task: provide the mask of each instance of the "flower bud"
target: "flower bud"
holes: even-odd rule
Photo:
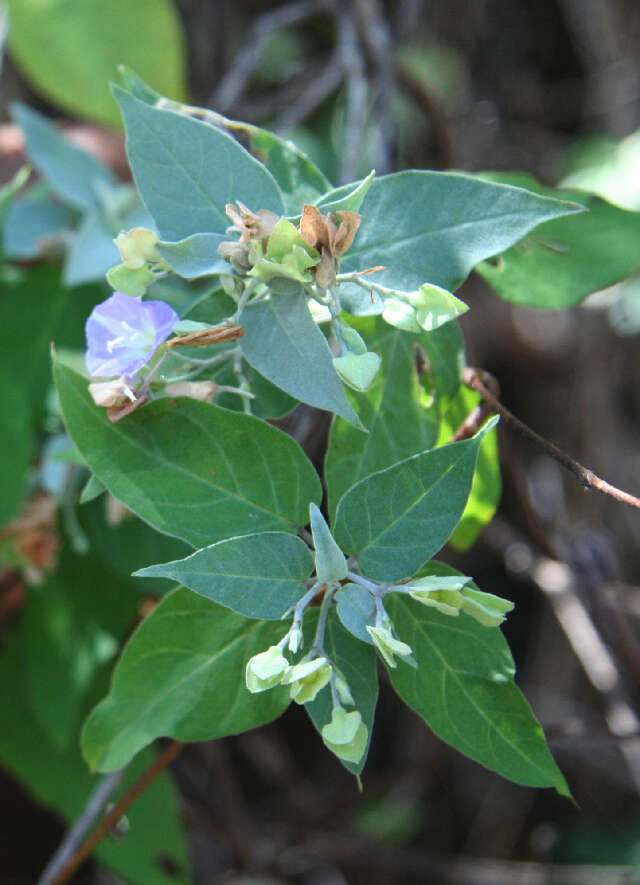
[[[152,271],[145,265],[139,268],[131,269],[123,264],[119,264],[109,269],[106,274],[106,278],[109,284],[115,289],[131,297],[139,297],[145,294],[148,286],[154,281],[155,277]]]
[[[389,324],[404,331],[415,333],[420,333],[422,330],[417,321],[417,312],[408,302],[395,298],[387,298],[384,303],[382,315],[383,320]]]
[[[404,658],[412,655],[412,650],[410,646],[394,637],[389,626],[376,626],[374,627],[367,625],[366,629],[379,652],[387,665],[392,668],[397,668],[397,662],[395,661],[394,654]]]
[[[247,687],[250,692],[255,693],[267,690],[277,685],[282,681],[282,677],[289,667],[289,663],[282,653],[280,647],[276,645],[254,656],[247,662],[245,677]]]
[[[301,705],[314,700],[319,691],[328,683],[331,677],[332,669],[331,665],[325,657],[319,657],[312,660],[306,661],[289,668],[282,679],[282,683],[291,685],[290,694],[292,700]]]
[[[485,626],[499,626],[505,619],[506,613],[514,609],[514,603],[500,597],[470,588],[464,588],[462,592],[463,597],[462,610],[468,614],[481,624]]]
[[[338,673],[336,673],[335,682],[335,687],[341,702],[354,707],[355,702],[348,684],[344,678]]]
[[[134,270],[144,267],[147,261],[160,261],[161,257],[155,248],[158,241],[158,236],[154,231],[140,227],[127,231],[123,231],[113,240],[121,255],[123,265],[127,268]]]
[[[357,711],[347,712],[340,707],[334,707],[331,722],[325,725],[321,731],[323,741],[328,748],[339,758],[349,762],[358,762],[362,757],[367,745],[368,731],[362,720],[361,714]]]
[[[444,614],[454,616],[458,615],[463,602],[462,587],[472,579],[461,576],[443,576],[431,575],[411,581],[407,588],[411,597],[422,604],[433,607]]]
[[[360,392],[366,391],[373,381],[379,369],[381,360],[377,353],[367,352],[358,355],[349,352],[333,359],[334,368],[342,381],[350,387]]]
[[[300,627],[290,629],[288,636],[288,647],[292,654],[296,654],[303,644],[303,633]]]
[[[166,395],[173,397],[186,397],[195,399],[206,402],[210,402],[217,390],[217,385],[212,381],[184,381],[170,383],[166,385],[164,391]]]

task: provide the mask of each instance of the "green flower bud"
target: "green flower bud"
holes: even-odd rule
[[[153,282],[155,278],[153,272],[145,265],[136,269],[132,269],[124,264],[113,266],[106,274],[106,278],[108,282],[114,289],[132,297],[138,297],[144,295],[148,286]]]
[[[409,303],[416,309],[416,322],[423,330],[432,331],[449,321],[464,313],[468,310],[468,306],[447,290],[432,284],[423,284],[419,290],[408,294]]]
[[[418,333],[422,331],[421,327],[418,323],[416,310],[407,302],[396,298],[386,298],[382,315],[383,320],[395,327],[408,332],[414,333]]]
[[[288,661],[283,655],[279,646],[271,646],[269,649],[252,657],[247,663],[245,677],[247,687],[250,692],[257,693],[267,690],[279,684],[283,676],[290,666]]]
[[[360,392],[366,391],[373,381],[378,371],[381,361],[379,355],[370,351],[359,355],[349,352],[333,359],[334,368],[342,381],[350,387]]]
[[[273,277],[282,277],[302,282],[311,282],[310,268],[317,264],[320,256],[316,250],[309,246],[296,227],[285,218],[281,218],[275,226],[267,242],[266,250],[263,250],[262,241],[251,241],[249,252],[249,259],[253,269],[248,273],[266,283]]]
[[[346,325],[341,325],[341,333],[345,344],[349,351],[357,356],[366,353],[366,344],[362,338],[355,329]]]
[[[301,705],[313,701],[320,690],[329,682],[332,672],[332,666],[325,657],[319,657],[312,660],[306,661],[289,668],[282,679],[282,684],[290,686],[290,695],[292,700]]]
[[[302,646],[303,640],[303,634],[301,629],[298,627],[289,631],[288,646],[289,650],[295,655]]]
[[[389,626],[376,626],[374,627],[367,625],[366,629],[371,637],[374,644],[380,653],[385,663],[392,668],[397,668],[397,663],[393,655],[397,655],[404,658],[412,655],[412,650],[410,646],[394,637]]]
[[[155,248],[159,238],[156,233],[149,229],[138,227],[127,231],[123,231],[113,240],[121,255],[123,265],[131,270],[135,270],[144,267],[147,261],[160,261],[161,257]]]
[[[339,674],[337,672],[335,679],[335,687],[341,702],[354,707],[355,703],[348,684],[344,678]]]
[[[462,592],[463,597],[462,610],[468,614],[484,626],[499,626],[505,619],[506,613],[514,609],[514,603],[497,596],[469,588],[464,588]]]
[[[461,589],[472,579],[461,576],[439,576],[433,575],[413,580],[407,587],[411,597],[422,604],[433,607],[444,614],[454,616],[459,614],[463,600]]]
[[[358,762],[362,757],[367,745],[368,731],[362,720],[361,714],[357,711],[347,712],[338,706],[333,709],[331,722],[324,726],[321,731],[322,738],[326,746],[339,758],[349,762]]]

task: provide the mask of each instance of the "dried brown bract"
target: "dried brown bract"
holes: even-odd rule
[[[188,333],[176,337],[167,342],[167,348],[174,348],[180,346],[205,346],[211,344],[232,341],[244,336],[245,333],[242,327],[238,325],[221,325]]]
[[[321,259],[312,272],[318,285],[325,289],[335,284],[339,261],[339,257],[349,249],[358,230],[362,218],[358,213],[347,211],[338,211],[339,227],[334,215],[330,213],[323,215],[315,206],[305,205],[299,227],[300,232],[307,243],[321,253]]]
[[[261,209],[254,213],[238,200],[237,208],[231,204],[226,205],[225,210],[227,215],[233,223],[231,228],[240,232],[239,244],[245,244],[254,239],[263,239],[271,235],[279,219],[277,215],[269,210]]]

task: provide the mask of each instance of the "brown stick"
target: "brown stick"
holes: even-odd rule
[[[590,469],[586,468],[557,447],[530,428],[508,410],[497,398],[489,388],[497,389],[497,382],[495,378],[483,370],[468,367],[463,370],[463,383],[480,394],[506,421],[517,429],[522,435],[541,446],[544,450],[581,481],[585,487],[596,490],[630,506],[640,509],[640,499],[610,484],[593,473]]]
[[[52,881],[50,885],[64,885],[71,877],[90,854],[101,839],[107,835],[142,791],[148,786],[159,773],[165,769],[184,747],[184,743],[177,741],[173,741],[155,761],[140,777],[104,818],[100,824],[85,840],[63,868]]]

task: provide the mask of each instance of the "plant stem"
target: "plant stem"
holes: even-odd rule
[[[640,499],[610,484],[576,461],[556,446],[538,434],[510,412],[497,398],[498,384],[495,378],[483,370],[468,367],[463,370],[463,383],[480,394],[506,421],[517,429],[522,435],[541,446],[546,452],[580,480],[585,487],[596,490],[630,506],[640,509]],[[493,387],[496,393],[491,392],[489,387]]]
[[[333,600],[333,597],[338,587],[328,587],[323,598],[315,636],[310,652],[313,657],[313,653],[319,655],[324,655],[324,638],[329,610]]]
[[[165,769],[184,747],[184,743],[177,741],[173,741],[155,761],[141,776],[104,818],[100,824],[83,842],[63,868],[54,877],[49,880],[48,885],[63,885],[67,882],[93,850],[102,838],[110,832],[133,802],[155,778],[161,771]]]

